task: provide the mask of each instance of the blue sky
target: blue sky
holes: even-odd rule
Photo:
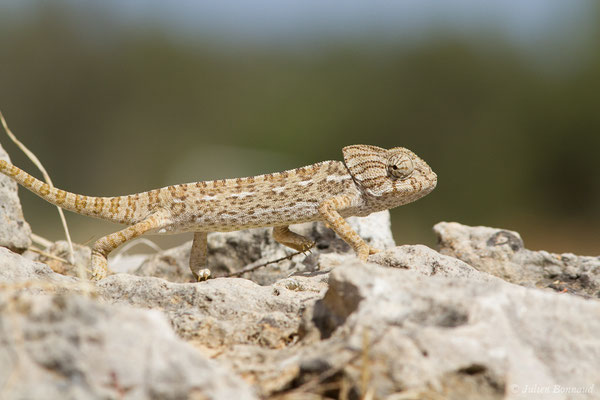
[[[394,39],[415,38],[443,29],[471,35],[483,30],[501,35],[510,40],[529,44],[547,40],[560,40],[577,39],[590,33],[585,30],[594,21],[589,18],[589,6],[594,0],[349,0],[227,0],[209,1],[187,0],[170,1],[160,0],[56,0],[87,13],[95,13],[99,10],[106,11],[112,20],[127,24],[146,23],[150,21],[178,34],[189,35],[207,33],[227,38],[279,43],[289,41],[301,41],[319,37],[342,37],[366,35],[386,36]],[[1,8],[29,12],[41,4],[41,0],[3,0]]]

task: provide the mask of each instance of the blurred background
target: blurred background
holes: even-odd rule
[[[167,2],[158,0],[54,1],[4,0],[0,3],[0,107],[14,133],[41,159],[59,188],[90,195],[128,194],[177,183],[279,171],[330,159],[341,159],[342,146],[361,143],[385,147],[402,146],[413,150],[428,162],[440,177],[437,189],[423,200],[391,211],[396,242],[436,245],[431,226],[441,220],[519,230],[528,248],[600,255],[600,3],[590,0],[507,0],[488,3],[475,0],[319,1],[236,0]],[[25,215],[36,233],[56,241],[64,236],[54,207],[21,189]],[[85,243],[116,230],[116,226],[67,213],[74,240]],[[15,164],[40,177],[34,165],[0,131],[0,142]],[[192,238],[182,235],[160,242],[164,247]]]

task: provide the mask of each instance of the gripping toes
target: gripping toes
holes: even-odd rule
[[[380,250],[369,245],[368,244],[369,250],[369,255],[375,254],[380,252],[382,250]]]
[[[92,251],[91,263],[92,275],[91,279],[96,281],[106,278],[108,270],[106,257],[99,252],[95,250]]]
[[[273,228],[273,238],[279,243],[288,247],[296,250],[300,252],[305,252],[311,249],[315,244],[315,242],[303,236],[289,230],[289,226],[277,226]]]
[[[367,262],[368,256],[380,252],[380,250],[369,245],[363,242],[361,245],[354,249],[356,253],[358,258],[363,262]]]
[[[108,272],[107,261],[107,257],[110,252],[127,241],[139,236],[152,229],[159,227],[164,220],[164,216],[158,213],[150,216],[141,222],[109,235],[103,237],[95,242],[92,251],[91,265],[92,269],[92,280],[99,280],[105,278]]]
[[[210,269],[205,268],[200,270],[196,273],[197,272],[193,272],[194,275],[198,282],[206,281],[207,280],[211,277],[211,273]]]

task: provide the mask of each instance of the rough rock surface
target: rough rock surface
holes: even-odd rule
[[[600,379],[600,314],[600,303],[570,296],[519,287],[495,279],[487,282],[446,276],[426,276],[410,271],[384,269],[376,266],[355,264],[336,269],[330,275],[328,293],[315,306],[312,320],[326,340],[315,345],[300,362],[300,369],[309,375],[322,373],[325,367],[337,369],[354,382],[360,381],[365,368],[369,370],[370,384],[376,396],[380,398],[401,390],[418,392],[420,398],[443,394],[449,398],[549,398],[526,395],[528,386],[588,388]],[[567,398],[559,395],[551,398]]]
[[[563,291],[584,296],[600,297],[600,257],[577,256],[571,253],[555,254],[544,251],[532,251],[525,248],[523,241],[517,232],[506,230],[479,226],[474,228],[457,223],[440,222],[433,227],[438,239],[440,253],[457,258],[469,264],[478,270],[492,274],[510,282],[530,287],[549,288],[559,291]]]
[[[174,329],[180,337],[195,344],[210,354],[215,353],[235,344],[252,344],[272,348],[281,348],[297,341],[301,316],[308,304],[316,302],[327,288],[323,277],[310,278],[300,277],[293,277],[283,280],[272,286],[261,286],[249,280],[238,278],[219,278],[197,283],[174,283],[151,277],[140,277],[124,274],[115,274],[101,281],[98,285],[100,296],[110,302],[161,310],[168,316]]]
[[[76,282],[73,278],[55,273],[45,264],[29,260],[5,248],[0,247],[0,283],[13,284],[25,283],[31,281],[41,281],[49,283],[61,283],[63,284]]]
[[[69,247],[67,241],[61,240],[54,243],[44,250],[45,255],[30,250],[23,253],[24,258],[43,263],[59,274],[64,275],[78,277],[84,277],[88,279],[91,277],[91,271],[89,267],[91,256],[91,247],[73,243],[74,255],[74,265],[68,262],[69,254]]]
[[[0,246],[6,247],[18,252],[22,252],[31,245],[31,229],[28,223],[24,219],[20,201],[17,194],[18,186],[13,180],[4,175],[0,174]],[[10,161],[9,157],[0,145],[0,159]]]
[[[395,266],[402,264],[401,268],[390,269],[379,265],[363,265],[355,261],[336,268],[329,274],[329,288],[324,297],[305,312],[300,343],[280,350],[237,345],[218,356],[242,376],[251,377],[266,395],[273,394],[296,396],[311,394],[355,398],[371,394],[378,398],[438,399],[536,399],[599,398],[597,383],[600,378],[600,303],[568,295],[520,287],[475,270],[452,258],[443,256],[423,246],[402,246],[380,256]],[[432,276],[430,267],[422,268],[423,260],[440,264],[441,273]]]
[[[378,253],[369,257],[369,262],[396,268],[408,270],[427,276],[438,276],[462,278],[483,281],[496,280],[493,276],[480,273],[474,268],[462,261],[455,258],[443,255],[423,245],[406,245],[396,247],[383,252]]]
[[[0,296],[0,327],[0,377],[2,398],[37,399],[157,398],[164,399],[203,398],[221,399],[230,398],[250,399],[254,398],[248,386],[213,361],[204,357],[191,346],[177,338],[162,315],[156,311],[139,310],[127,307],[107,306],[83,297],[71,294],[35,295],[8,291]]]
[[[464,235],[450,241],[458,259],[420,245],[392,247],[369,257],[370,264],[362,265],[343,243],[330,240],[330,232],[319,223],[296,228],[317,241],[317,247],[311,256],[269,267],[260,274],[245,274],[252,279],[219,278],[200,283],[186,283],[187,262],[185,246],[160,253],[147,259],[146,272],[159,270],[177,283],[154,277],[117,273],[92,286],[74,277],[59,275],[47,267],[1,248],[0,254],[0,398],[26,398],[44,394],[46,398],[117,398],[260,398],[495,399],[600,399],[600,302],[588,292],[586,298],[539,288],[541,277],[551,267],[519,262],[540,256],[525,249],[514,232],[439,223],[435,229],[444,239],[463,231]],[[287,254],[285,249],[271,242],[266,230],[214,236],[212,260],[228,271]],[[595,275],[595,258],[574,257],[579,264],[560,265]],[[174,265],[179,272],[168,276]]]

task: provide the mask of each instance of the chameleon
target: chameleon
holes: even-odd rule
[[[262,227],[272,227],[273,238],[281,244],[298,251],[306,251],[315,245],[313,241],[290,230],[288,225],[321,220],[351,246],[360,260],[366,262],[368,256],[379,251],[366,243],[344,219],[351,216],[366,216],[374,212],[390,209],[415,201],[428,194],[437,186],[437,176],[427,163],[410,150],[400,147],[387,149],[370,145],[350,145],[342,149],[344,161],[325,161],[295,169],[249,177],[196,182],[169,186],[140,193],[113,197],[97,197],[75,194],[50,186],[4,160],[0,160],[0,171],[48,202],[69,211],[121,224],[127,224],[126,228],[98,239],[92,246],[91,260],[92,280],[104,279],[108,273],[107,257],[109,253],[124,243],[143,234],[168,234],[193,232],[189,266],[195,278],[199,281],[210,278],[210,271],[207,267],[207,235],[211,232],[223,232]]]

